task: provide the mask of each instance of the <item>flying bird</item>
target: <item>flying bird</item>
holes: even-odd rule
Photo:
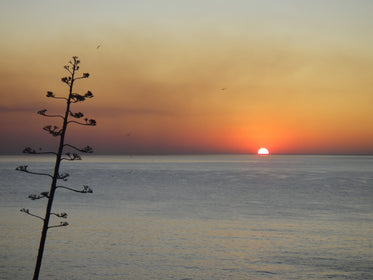
[[[98,50],[101,46],[102,45],[99,45],[95,48]]]

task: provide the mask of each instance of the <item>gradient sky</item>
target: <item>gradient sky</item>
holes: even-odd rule
[[[83,111],[87,117],[96,119],[98,127],[73,127],[68,135],[69,143],[93,146],[97,153],[143,154],[192,153],[255,153],[261,147],[267,147],[272,153],[351,154],[373,154],[373,0],[318,0],[314,1],[292,0],[232,0],[228,1],[198,0],[74,1],[4,0],[0,2],[0,153],[20,153],[25,146],[55,148],[56,140],[40,128],[54,121],[37,115],[36,111],[46,108],[51,112],[60,112],[64,107],[64,103],[45,98],[45,94],[49,89],[57,94],[66,94],[66,88],[59,80],[65,75],[63,67],[73,55],[80,56],[82,72],[90,72],[91,78],[78,82],[77,91],[92,90],[95,98],[75,107],[74,111]]]

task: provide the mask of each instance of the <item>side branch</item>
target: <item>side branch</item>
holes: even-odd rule
[[[22,208],[21,210],[20,208],[20,211],[25,213],[29,215],[40,219],[44,221],[44,218],[41,217],[37,215],[33,214],[29,212],[29,209]]]
[[[67,158],[61,158],[61,160],[71,160],[69,161],[77,160],[81,160],[81,158],[79,154],[75,153],[66,153],[65,156],[66,154]]]
[[[87,97],[88,98],[93,98],[94,96],[91,91],[88,90],[84,95],[81,95],[76,93],[72,93],[70,96],[70,98],[71,102],[75,103],[85,101]]]
[[[68,214],[64,212],[60,213],[51,213],[51,215],[54,215],[60,218],[65,218],[65,220],[68,216]]]
[[[64,144],[64,147],[70,147],[80,152],[87,153],[93,153],[93,151],[92,147],[88,146],[87,146],[83,148],[78,148],[72,145],[68,144]]]
[[[61,227],[67,226],[70,225],[66,222],[60,222],[60,225],[49,226],[48,229],[52,228]]]
[[[52,178],[53,180],[53,176],[49,174],[45,173],[32,172],[27,170],[27,167],[29,166],[25,165],[23,166],[19,166],[15,169],[18,171],[21,171],[27,173],[35,175],[39,175],[48,176]]]
[[[57,155],[57,153],[53,152],[38,152],[30,147],[26,147],[22,152],[28,154],[50,154]]]
[[[53,127],[50,125],[46,126],[42,129],[48,132],[53,136],[61,136],[63,132],[63,129],[59,129],[57,126],[53,126]]]
[[[93,191],[89,186],[85,185],[84,185],[82,190],[78,190],[71,188],[63,186],[58,186],[55,188],[61,188],[71,191],[81,193],[93,193]]]
[[[65,64],[64,69],[70,73],[72,76],[73,72],[70,70],[70,66],[66,65]]]
[[[96,126],[96,121],[93,119],[85,119],[86,123],[79,122],[75,121],[68,121],[68,123],[75,123],[80,125],[91,126]]]
[[[71,116],[75,118],[82,118],[84,115],[82,112],[74,113],[71,111],[69,112],[70,116]]]
[[[49,91],[48,91],[46,96],[51,98],[60,99],[69,100],[67,98],[63,97],[56,97],[53,92]]]
[[[35,200],[39,199],[44,198],[44,197],[49,198],[49,192],[44,192],[40,193],[40,195],[32,194],[31,194],[27,197],[31,199],[31,200]]]
[[[37,114],[47,117],[56,117],[64,119],[65,118],[61,115],[50,115],[46,114],[47,110],[48,109],[41,109],[43,110],[39,110],[37,113]]]
[[[84,74],[80,77],[75,78],[75,80],[87,78],[89,78],[89,75],[91,74],[87,73],[82,73]]]
[[[64,180],[62,181],[66,181],[69,179],[67,179],[70,175],[67,173],[60,173],[62,174],[58,174],[57,179]]]

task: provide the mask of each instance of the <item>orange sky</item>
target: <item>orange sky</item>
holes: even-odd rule
[[[255,153],[259,147],[265,146],[273,153],[320,153],[373,154],[373,54],[373,20],[369,11],[373,11],[373,3],[369,1],[313,1],[312,6],[306,1],[264,1],[162,1],[156,4],[146,0],[130,3],[119,1],[98,2],[94,5],[86,5],[88,1],[77,1],[72,12],[65,10],[66,3],[35,1],[5,1],[0,4],[1,15],[0,74],[0,153],[18,153],[26,146],[40,147],[53,149],[56,141],[40,129],[53,121],[35,114],[39,109],[46,108],[53,112],[63,110],[63,103],[45,98],[46,90],[65,95],[66,89],[59,79],[65,74],[63,67],[74,54],[80,57],[82,71],[91,73],[89,80],[79,81],[77,91],[91,90],[96,97],[75,108],[98,121],[97,127],[72,128],[69,134],[69,142],[79,145],[90,144],[99,153],[147,154],[188,153]]]

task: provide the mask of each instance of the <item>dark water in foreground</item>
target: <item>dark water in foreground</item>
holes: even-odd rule
[[[49,232],[40,279],[175,279],[179,280],[252,279],[373,279],[373,156],[271,156],[265,157],[241,155],[229,156],[111,157],[107,156],[90,157],[80,162],[64,163],[62,170],[71,174],[65,185],[70,187],[88,185],[94,189],[94,194],[86,195],[58,190],[55,202],[55,212],[69,212],[68,227],[53,229]],[[14,171],[18,165],[28,164],[30,170],[45,172],[52,169],[53,161],[48,158],[2,156],[0,162],[0,279],[31,279],[39,241],[41,222],[18,211],[22,208],[28,208],[34,213],[43,215],[46,200],[31,201],[25,198],[30,194],[48,190],[49,179]]]

